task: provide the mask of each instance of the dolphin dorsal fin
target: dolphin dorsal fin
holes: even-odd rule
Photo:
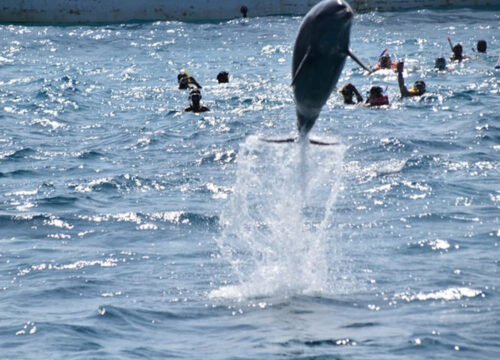
[[[309,46],[305,54],[297,68],[297,69],[293,75],[292,84],[291,82],[292,87],[294,85],[299,74],[304,64],[311,54],[311,46]]]

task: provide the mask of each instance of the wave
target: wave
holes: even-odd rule
[[[182,211],[164,211],[162,212],[150,212],[148,213],[132,212],[112,213],[95,215],[78,215],[78,218],[86,221],[98,223],[105,222],[129,222],[138,225],[146,225],[151,222],[170,223],[175,225],[194,226],[204,226],[213,227],[218,225],[219,217],[216,215],[208,215]],[[150,228],[147,227],[142,230],[147,230]]]
[[[155,190],[158,191],[165,190],[166,186],[170,186],[171,184],[160,182],[159,180],[141,177],[136,175],[127,174],[110,177],[106,177],[93,179],[77,184],[70,184],[69,188],[78,192],[84,193],[87,192],[98,192],[121,191],[127,192],[134,191],[139,191],[143,192]]]
[[[423,240],[409,244],[407,249],[414,250],[437,251],[442,252],[446,252],[453,248],[449,241],[442,239],[436,239],[434,240]],[[455,245],[456,248],[460,245]]]
[[[25,159],[30,157],[36,153],[37,152],[33,149],[28,147],[29,148],[25,148],[9,153],[11,154],[3,155],[3,160],[6,161],[16,161]]]
[[[359,343],[351,338],[347,338],[330,339],[306,340],[298,339],[294,339],[279,343],[279,345],[283,347],[288,348],[292,346],[305,346],[310,348],[323,347],[330,347],[351,346],[355,346]],[[329,359],[329,357],[325,357],[325,359]],[[315,360],[319,357],[314,357]],[[307,359],[311,359],[308,356]]]
[[[423,213],[407,216],[404,219],[410,223],[414,222],[418,223],[427,222],[448,223],[452,223],[456,222],[461,223],[477,223],[479,220],[479,218],[470,214],[461,212],[440,213],[436,212],[423,212]]]
[[[0,226],[5,227],[10,225],[21,224],[34,225],[39,224],[37,225],[42,225],[44,221],[50,221],[51,217],[50,215],[40,214],[15,215],[14,215],[0,214]]]
[[[43,263],[37,265],[33,265],[19,270],[17,276],[24,276],[34,272],[49,271],[74,270],[78,270],[83,268],[96,266],[105,267],[116,267],[118,260],[114,258],[108,258],[104,260],[79,260],[75,262],[65,264]],[[52,289],[51,291],[54,291],[58,289]],[[69,287],[64,287],[65,290]]]
[[[420,301],[438,300],[449,301],[460,300],[464,298],[471,298],[480,297],[484,298],[486,295],[480,290],[473,289],[465,287],[454,287],[446,289],[427,293],[423,292],[414,293],[406,292],[395,294],[394,298],[402,300],[407,302]]]
[[[43,198],[38,200],[39,204],[43,206],[43,205],[53,207],[53,206],[57,207],[62,206],[62,207],[72,205],[76,203],[79,199],[77,197],[65,196],[60,195],[60,196],[49,197]]]
[[[191,319],[196,318],[200,318],[201,314],[189,313],[185,313],[184,315],[167,311],[157,311],[145,309],[131,308],[127,308],[110,305],[101,305],[97,313],[94,318],[117,325],[131,326],[143,328],[144,327],[154,327],[154,321],[164,320],[170,320],[170,321]]]
[[[20,169],[22,170],[17,170],[9,172],[0,172],[0,178],[3,177],[22,178],[31,178],[40,174],[36,172],[31,170],[26,170]]]
[[[91,160],[99,158],[104,156],[104,154],[98,151],[93,150],[89,150],[87,151],[83,151],[77,154],[77,158],[80,159],[87,160]]]

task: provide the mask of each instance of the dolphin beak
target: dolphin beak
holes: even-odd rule
[[[348,49],[347,51],[347,55],[349,55],[352,59],[353,60],[361,67],[370,73],[374,72],[372,71],[374,70],[369,68],[354,54],[353,53],[351,49]]]

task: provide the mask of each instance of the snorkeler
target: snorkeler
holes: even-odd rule
[[[401,97],[407,97],[420,96],[424,94],[426,90],[425,86],[425,82],[421,80],[417,80],[409,89],[405,86],[403,74],[404,66],[404,62],[402,61],[397,63],[398,81],[399,86],[401,94]]]
[[[364,106],[372,107],[375,106],[389,105],[389,100],[387,96],[383,94],[383,89],[379,86],[373,86],[370,90],[369,94],[365,102]]]
[[[247,18],[248,11],[248,7],[244,5],[242,7],[241,5],[240,12],[242,14],[243,18]]]
[[[224,71],[222,71],[218,73],[217,78],[219,84],[224,83],[228,83],[229,81],[229,76],[228,72]]]
[[[183,69],[180,72],[177,76],[178,83],[179,87],[177,88],[182,89],[187,89],[194,86],[200,89],[203,87],[191,76],[189,75],[188,71]]]
[[[479,40],[477,43],[477,52],[482,53],[486,53],[487,48],[487,44],[485,40]]]
[[[446,59],[444,57],[440,57],[435,59],[435,69],[440,70],[438,71],[443,71],[447,69],[446,66]]]
[[[208,108],[204,106],[200,106],[200,101],[202,97],[201,94],[200,90],[198,88],[194,88],[190,91],[189,98],[190,106],[184,109],[186,110],[183,111],[190,112],[199,113],[209,111],[209,108]]]
[[[343,85],[339,91],[339,93],[343,96],[344,102],[344,104],[355,104],[353,100],[354,95],[356,95],[357,104],[363,102],[363,98],[362,97],[354,85],[350,83],[347,83]]]
[[[450,58],[451,61],[457,61],[461,62],[464,58],[463,53],[463,48],[461,44],[457,44],[452,47],[453,54]]]
[[[381,54],[378,61],[373,68],[374,70],[387,69],[394,69],[396,64],[396,63],[392,61],[390,54],[387,51],[387,47]]]

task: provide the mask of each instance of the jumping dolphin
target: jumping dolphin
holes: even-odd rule
[[[298,130],[300,139],[306,138],[308,133],[314,125],[324,105],[335,87],[348,55],[362,67],[371,72],[349,49],[351,23],[354,13],[350,6],[344,0],[323,0],[310,9],[303,19],[298,31],[293,52],[292,67],[292,83],[296,108]],[[273,142],[292,142],[297,139],[286,139],[284,140],[269,140]],[[321,142],[311,141],[312,143],[321,144]]]

